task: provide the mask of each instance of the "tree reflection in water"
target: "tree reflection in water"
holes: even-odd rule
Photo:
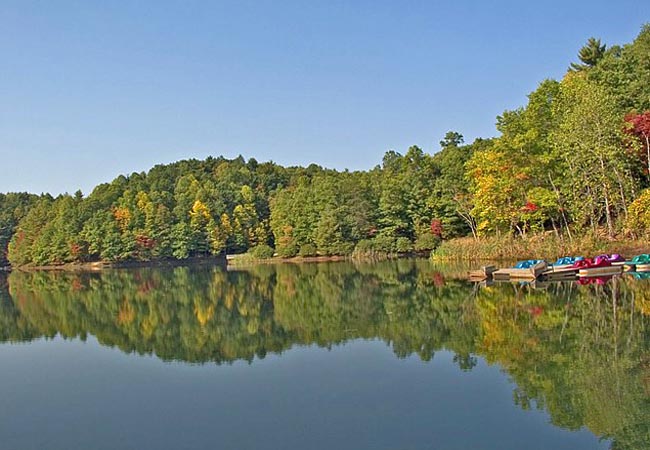
[[[26,341],[42,337],[85,338],[90,333],[103,345],[141,354],[153,354],[164,360],[222,364],[238,360],[250,361],[300,345],[331,346],[357,338],[384,340],[400,358],[415,354],[427,362],[438,350],[451,350],[460,369],[471,370],[479,357],[502,368],[516,384],[513,401],[521,407],[546,409],[555,425],[573,430],[585,426],[600,437],[612,440],[612,449],[645,449],[650,441],[650,280],[628,277],[597,281],[582,285],[577,283],[525,284],[498,284],[480,287],[449,276],[444,269],[419,260],[401,260],[371,264],[352,263],[263,265],[240,271],[225,271],[221,268],[194,267],[190,268],[120,270],[95,273],[13,272],[8,279],[0,279],[0,339],[4,342]]]

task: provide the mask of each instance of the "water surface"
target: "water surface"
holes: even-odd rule
[[[213,449],[541,449],[648,448],[650,425],[649,281],[623,278],[582,286],[575,283],[536,285],[503,284],[481,287],[459,279],[460,272],[413,259],[373,264],[330,263],[266,266],[228,272],[220,268],[138,269],[85,274],[15,272],[0,282],[0,399],[0,438],[3,448],[20,449]]]

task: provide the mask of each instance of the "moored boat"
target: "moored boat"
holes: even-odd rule
[[[601,259],[605,259],[610,262],[611,265],[616,266],[624,266],[627,262],[625,258],[620,255],[620,254],[615,253],[610,255],[604,254],[599,255],[593,258],[594,260]]]
[[[577,257],[573,257],[567,256],[558,258],[553,264],[549,265],[546,275],[549,275],[549,273],[574,273],[578,270],[572,266],[577,262],[585,259],[581,256]]]
[[[578,276],[583,277],[595,277],[615,275],[619,274],[623,272],[623,265],[612,265],[611,258],[607,255],[600,255],[592,259],[588,258],[574,263],[573,267],[578,269]]]
[[[629,268],[631,271],[642,272],[646,272],[650,271],[650,254],[641,254],[632,258],[628,263]]]

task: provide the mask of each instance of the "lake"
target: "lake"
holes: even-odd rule
[[[466,268],[435,265],[425,260],[402,260],[358,265],[350,262],[266,265],[231,271],[218,267],[112,270],[99,273],[14,272],[0,280],[0,447],[10,449],[620,449],[650,449],[650,281],[627,276],[590,283],[512,284],[477,285],[461,279]]]

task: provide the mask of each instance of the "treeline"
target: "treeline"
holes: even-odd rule
[[[471,153],[471,146],[462,146],[462,136],[451,133],[441,152],[432,157],[414,146],[404,155],[388,151],[381,166],[367,172],[341,172],[316,166],[286,168],[273,163],[259,163],[255,160],[210,158],[203,161],[191,160],[157,166],[147,173],[135,173],[96,187],[90,195],[30,196],[12,193],[0,199],[0,209],[12,217],[2,224],[4,234],[13,238],[3,240],[3,248],[8,250],[8,260],[14,265],[40,265],[103,260],[109,261],[144,260],[238,253],[257,248],[275,248],[281,256],[351,254],[357,247],[373,251],[390,252],[431,249],[442,236],[457,236],[467,232],[467,225],[455,214],[453,194],[444,180],[455,172],[462,178],[462,165]],[[20,208],[13,206],[19,200]]]
[[[572,239],[575,234],[644,236],[650,229],[650,40],[650,25],[646,25],[632,44],[607,48],[596,39],[589,40],[561,81],[545,80],[528,97],[528,105],[497,117],[498,137],[465,144],[459,132],[447,132],[439,152],[430,156],[414,145],[404,154],[387,151],[380,166],[368,171],[353,172],[330,170],[318,166],[288,167],[242,159],[209,158],[156,166],[147,173],[135,173],[96,187],[90,195],[32,196],[13,193],[0,197],[0,258],[16,265],[35,264],[39,265],[100,260],[114,261],[174,258],[252,251],[255,256],[301,256],[394,253],[433,249],[441,240],[461,236],[518,235],[553,230],[557,236]]]
[[[20,221],[27,213],[33,204],[38,200],[38,196],[25,193],[12,193],[4,194],[0,193],[0,268],[8,264],[8,257],[7,252],[9,243]]]

